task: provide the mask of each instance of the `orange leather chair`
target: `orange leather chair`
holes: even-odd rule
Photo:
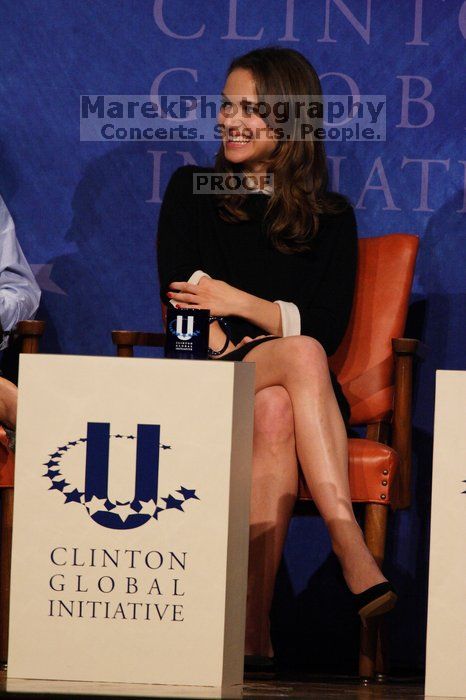
[[[349,438],[349,481],[353,503],[365,503],[364,535],[368,546],[380,567],[383,563],[389,507],[393,510],[408,507],[410,503],[412,367],[418,344],[417,340],[402,338],[405,326],[419,240],[417,236],[397,233],[379,237],[360,239],[355,296],[351,318],[344,338],[336,353],[329,359],[329,363],[339,380],[351,407],[351,426],[367,426],[366,439]],[[383,626],[375,617],[366,628],[361,627],[359,673],[362,678],[372,678],[377,674],[379,681],[386,675],[388,660]],[[119,357],[133,357],[135,346],[163,347],[165,334],[124,331],[113,331],[112,336]],[[312,501],[312,496],[301,476],[298,496],[300,504]]]
[[[1,507],[0,534],[0,662],[3,666],[7,661],[8,641],[9,602],[10,584],[13,505],[14,467],[14,454],[10,450],[8,444],[8,438],[3,427],[0,425],[0,491]],[[12,342],[22,353],[37,353],[39,349],[39,341],[45,327],[44,321],[22,321],[16,326]]]

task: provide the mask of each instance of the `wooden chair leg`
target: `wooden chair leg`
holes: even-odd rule
[[[383,504],[366,504],[365,511],[364,533],[366,543],[380,568],[383,563],[385,547],[388,512],[388,507]],[[361,627],[359,665],[359,674],[362,679],[371,679],[375,677],[379,629],[380,621],[376,619],[370,620],[367,628]]]
[[[13,506],[13,488],[0,488],[1,500],[0,561],[0,663],[7,664],[8,648],[9,601],[10,591],[11,554],[12,534]]]

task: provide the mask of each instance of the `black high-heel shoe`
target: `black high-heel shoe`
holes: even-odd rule
[[[364,626],[367,626],[367,619],[373,617],[381,615],[392,609],[396,604],[398,597],[394,588],[390,582],[386,581],[375,585],[358,594],[352,594],[354,604]]]

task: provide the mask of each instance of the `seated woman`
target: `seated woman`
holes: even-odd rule
[[[255,363],[255,411],[246,645],[246,656],[273,657],[268,623],[274,583],[297,492],[299,463],[314,500],[328,528],[332,544],[361,618],[380,614],[394,606],[397,596],[370,553],[353,512],[348,479],[347,430],[350,408],[334,375],[330,372],[327,357],[335,352],[344,335],[351,312],[357,262],[357,235],[354,211],[344,196],[327,191],[327,170],[323,141],[297,138],[293,116],[288,126],[293,138],[276,139],[272,119],[263,120],[256,103],[265,96],[279,95],[291,103],[292,96],[321,96],[318,74],[303,55],[291,49],[268,47],[251,52],[233,61],[228,70],[219,117],[222,139],[214,168],[181,167],[173,174],[166,191],[159,218],[158,263],[162,300],[186,308],[206,308],[215,317],[210,334],[211,358],[218,360],[241,360]],[[254,176],[273,173],[273,191],[193,195],[193,174],[199,171]]]

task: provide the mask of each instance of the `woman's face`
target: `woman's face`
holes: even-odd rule
[[[222,134],[225,157],[232,163],[242,163],[246,172],[261,172],[264,160],[270,157],[277,144],[273,137],[272,129],[267,127],[266,123],[253,109],[258,99],[253,77],[250,71],[243,69],[236,69],[229,74],[223,90],[222,105],[218,117],[219,124],[223,127]]]

